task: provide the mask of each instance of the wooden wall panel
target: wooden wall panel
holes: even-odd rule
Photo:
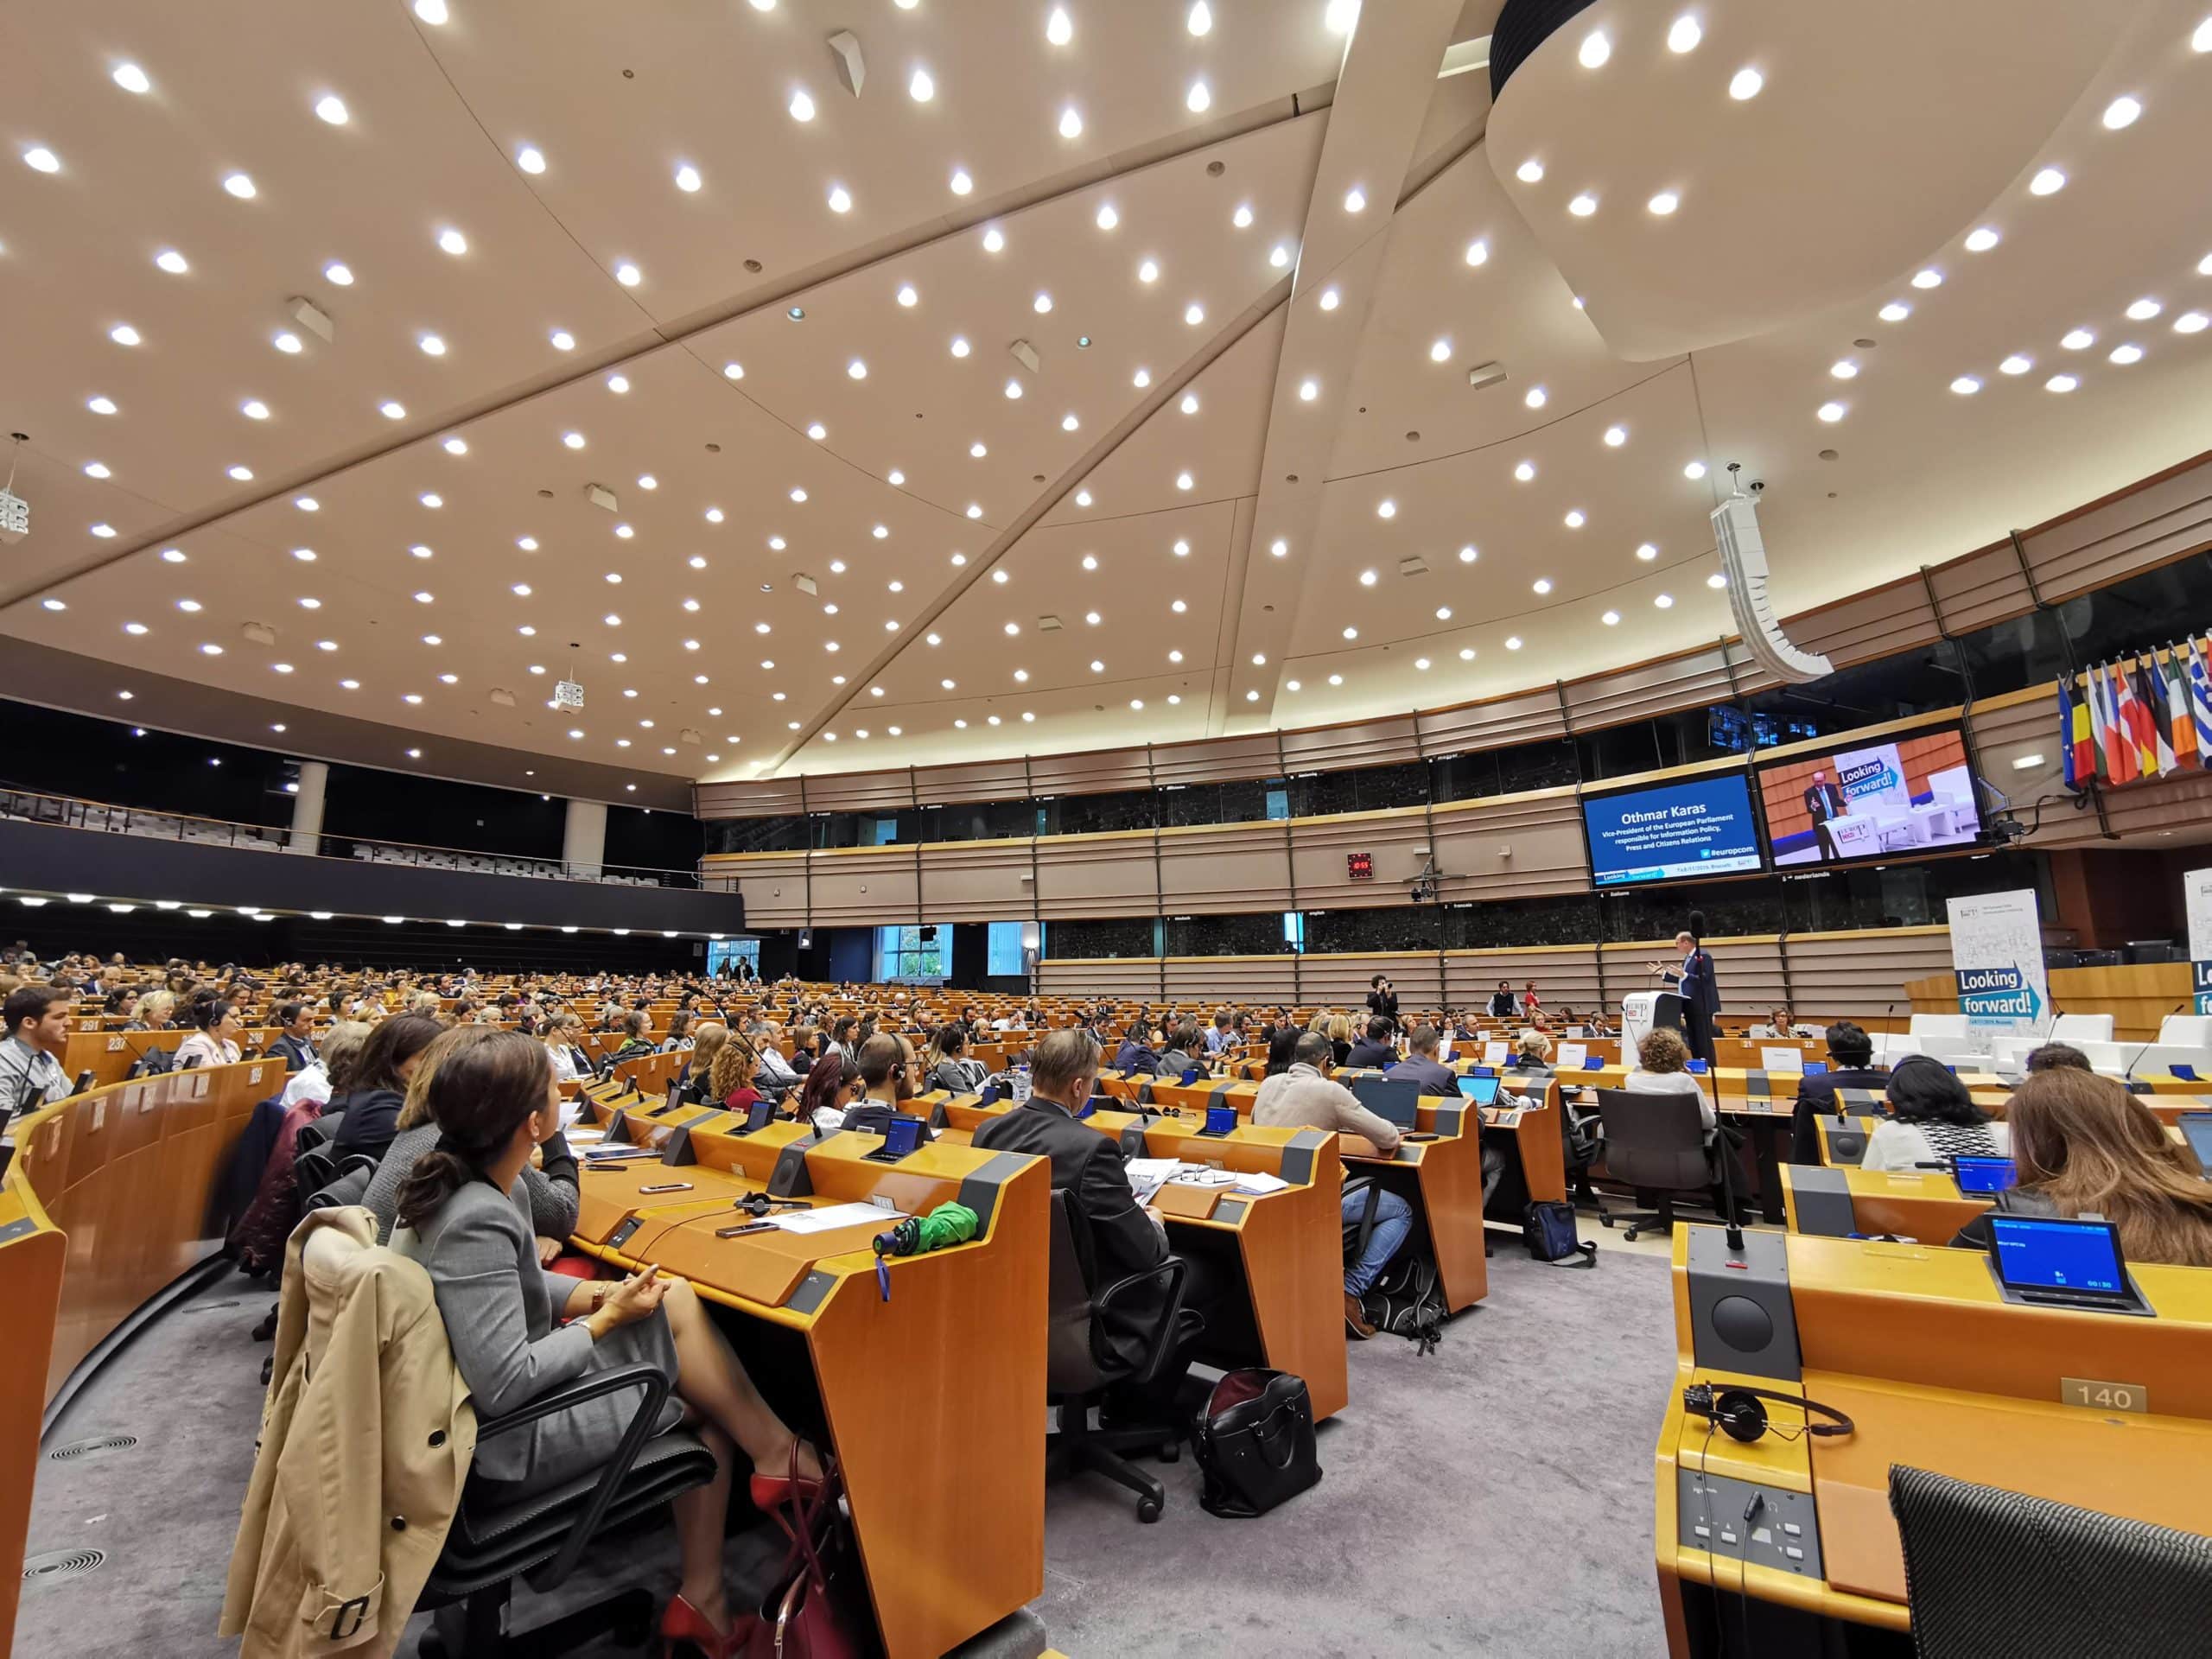
[[[2117,582],[2212,543],[2212,461],[2198,461],[2023,537],[2044,601],[2049,603]]]
[[[1581,1012],[1598,1006],[1618,1008],[1621,987],[1611,987],[1611,997],[1600,997],[1598,951],[1593,944],[1453,951],[1446,953],[1446,991],[1450,1006],[1480,1015],[1501,979],[1506,981],[1517,996],[1529,981],[1534,980],[1545,1008],[1554,1012],[1570,1007]]]
[[[1431,837],[1421,810],[1389,810],[1292,821],[1294,881],[1300,909],[1331,909],[1403,905],[1408,901],[1409,884],[1423,866],[1424,855],[1415,849],[1428,846]],[[1347,855],[1364,851],[1371,856],[1373,879],[1354,881],[1348,874]]]
[[[940,843],[924,846],[921,858],[923,907],[931,923],[1034,920],[1031,841],[1021,839]]]
[[[1401,764],[1420,759],[1414,718],[1410,715],[1280,734],[1285,764],[1292,773]]]
[[[913,848],[837,849],[814,853],[811,863],[811,922],[814,926],[876,925],[935,919],[921,915]]]
[[[1294,1005],[1294,959],[1285,955],[1233,957],[1170,957],[1166,960],[1167,994],[1173,1001],[1195,1003],[1208,1007],[1236,1005],[1251,1007]]]
[[[1039,963],[1039,988],[1043,995],[1086,999],[1109,997],[1154,1001],[1160,998],[1160,965],[1157,958],[1095,959],[1053,959],[1048,956]]]
[[[749,780],[696,784],[694,787],[695,813],[702,818],[732,817],[779,817],[797,814],[803,810],[799,779],[795,776]]]
[[[1785,619],[1784,628],[1789,637],[1806,651],[1830,655],[1838,664],[1852,664],[1929,644],[1942,637],[1925,590],[1916,576],[1885,585],[1814,611]]]
[[[1425,712],[1417,715],[1423,752],[1433,757],[1562,737],[1567,730],[1554,688],[1544,687],[1501,698]]]
[[[1731,664],[1718,641],[1705,649],[1569,683],[1565,688],[1573,728],[1580,732],[1646,719],[1686,707],[1728,701],[1732,696]],[[1747,663],[1749,654],[1738,646],[1732,656]]]
[[[913,778],[906,768],[893,771],[811,774],[806,779],[804,794],[809,813],[893,811],[913,805]]]
[[[1239,912],[1291,908],[1290,862],[1282,823],[1261,821],[1202,829],[1165,830],[1160,832],[1161,901],[1168,912]]]
[[[1435,952],[1375,952],[1371,953],[1313,954],[1305,957],[1300,963],[1304,1004],[1338,1008],[1363,1022],[1372,975],[1382,972],[1392,981],[1404,1010],[1441,1007],[1443,993],[1439,957]]]
[[[711,884],[734,884],[745,900],[747,926],[751,929],[797,927],[805,925],[806,864],[809,855],[802,851],[711,856],[702,862],[704,878]]]
[[[1159,785],[1188,785],[1282,776],[1284,767],[1274,732],[1268,732],[1155,747],[1151,760]]]
[[[1031,795],[1038,798],[1072,793],[1093,793],[1147,788],[1151,785],[1151,774],[1145,749],[1135,748],[1033,757],[1030,760]]]
[[[983,803],[1025,799],[1031,794],[1025,762],[1018,758],[966,765],[918,768],[914,775],[918,803],[922,805]]]
[[[1151,916],[1158,912],[1154,831],[1146,830],[1075,837],[1042,837],[1039,843],[1039,900],[1046,920],[1103,917]]]
[[[2018,555],[2009,541],[1931,569],[1929,574],[1948,631],[1954,635],[1969,634],[2001,620],[2023,614],[2033,607],[2033,600]]]
[[[1571,791],[1548,791],[1457,803],[1432,809],[1433,846],[1437,869],[1443,874],[1442,893],[1447,901],[1488,900],[1587,890],[1589,872],[1578,805]]]
[[[1900,1014],[1910,1010],[1906,982],[1933,973],[1948,973],[1951,964],[1948,927],[1936,925],[1792,936],[1787,943],[1795,996],[1792,1010],[1802,1020],[1821,1024],[1844,1014],[1876,1017],[1892,1008]]]

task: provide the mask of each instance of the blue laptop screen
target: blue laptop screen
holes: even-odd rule
[[[1479,1106],[1495,1103],[1501,1081],[1494,1076],[1487,1077],[1464,1075],[1458,1078],[1459,1091],[1467,1099]]]
[[[2202,1171],[2208,1179],[2212,1179],[2212,1112],[2185,1112],[2179,1115],[2179,1125],[2187,1143],[2197,1157]]]
[[[1993,1193],[2011,1188],[2017,1184],[2017,1172],[2013,1161],[2008,1158],[1961,1156],[1953,1160],[1955,1178],[1961,1193]]]
[[[1992,1214],[1988,1220],[1994,1247],[1993,1256],[2001,1280],[2012,1288],[2053,1290],[2110,1295],[2123,1295],[2127,1291],[2113,1228],[2107,1223]]]

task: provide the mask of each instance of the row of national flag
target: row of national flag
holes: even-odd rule
[[[2212,767],[2212,642],[2192,637],[2183,643],[2095,667],[2057,683],[2065,783],[2070,788],[2084,788],[2093,777],[2112,786]]]

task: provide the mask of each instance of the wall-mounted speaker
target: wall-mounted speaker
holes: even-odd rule
[[[1806,652],[1790,642],[1774,614],[1770,593],[1770,575],[1753,497],[1738,492],[1721,503],[1711,515],[1734,619],[1738,631],[1758,665],[1786,683],[1804,683],[1827,675],[1834,666],[1827,656]]]

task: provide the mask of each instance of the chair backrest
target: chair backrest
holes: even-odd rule
[[[1050,1195],[1051,1226],[1048,1283],[1047,1391],[1054,1395],[1084,1393],[1101,1385],[1103,1380],[1096,1358],[1091,1337],[1092,1255],[1088,1222],[1068,1189],[1054,1189]]]
[[[1706,1152],[1700,1096],[1687,1093],[1647,1094],[1602,1087],[1595,1091],[1604,1129],[1605,1171],[1612,1178],[1639,1188],[1702,1191],[1711,1181],[1711,1172]]]
[[[1915,1037],[1938,1036],[1957,1038],[1966,1038],[1968,1030],[1967,1016],[1962,1014],[1916,1014],[1910,1015],[1910,1033]]]
[[[2212,1049],[2212,1017],[2190,1014],[2169,1014],[2162,1020],[2158,1039],[2159,1045]]]
[[[2069,1042],[2090,1041],[2108,1042],[2113,1039],[2114,1020],[2111,1013],[2060,1014],[2054,1020],[2050,1034],[2051,1039]]]
[[[1923,1040],[1920,1035],[1888,1033],[1872,1034],[1878,1064],[1892,1065],[1903,1056],[1923,1052]],[[1914,1016],[1916,1022],[1924,1016]]]
[[[1895,1465],[1890,1469],[1890,1503],[1902,1545],[1911,1611],[1911,1635],[1919,1659],[1977,1659],[1989,1654],[2179,1654],[2204,1652],[2204,1608],[2212,1593],[2212,1538]]]

